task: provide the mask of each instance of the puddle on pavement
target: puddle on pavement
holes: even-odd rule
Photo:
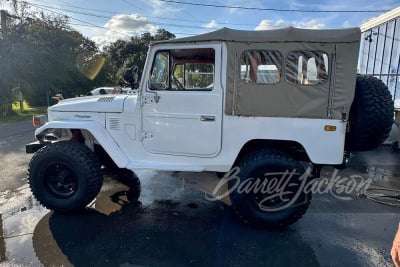
[[[199,233],[200,230],[214,231],[211,221],[215,219],[212,215],[221,210],[222,204],[208,202],[204,198],[204,194],[193,189],[188,189],[188,184],[167,173],[158,173],[144,170],[140,175],[143,190],[139,202],[132,193],[132,189],[111,179],[106,180],[99,195],[86,211],[73,214],[60,214],[49,211],[40,205],[32,196],[28,184],[13,192],[9,191],[0,193],[0,265],[45,266],[97,265],[122,264],[129,262],[126,256],[132,243],[139,239],[143,249],[153,242],[162,243],[167,247],[170,245],[167,239],[157,236],[158,231],[162,236],[166,233],[176,234],[190,227],[194,221],[203,226],[195,228],[193,234]],[[146,267],[149,263],[146,257],[135,255]],[[189,242],[194,235],[186,235],[181,241]],[[202,217],[199,213],[208,215]],[[152,179],[156,174],[157,180]],[[151,253],[160,253],[155,250]],[[153,265],[158,265],[154,260]]]
[[[108,179],[105,183],[101,192],[89,209],[83,212],[72,214],[62,214],[51,212],[38,204],[31,195],[28,186],[24,186],[13,192],[4,192],[0,194],[0,265],[45,266],[227,266],[235,265],[264,266],[314,266],[327,265],[331,266],[356,265],[372,266],[386,265],[390,262],[389,247],[384,245],[392,236],[397,220],[395,215],[383,213],[373,224],[362,224],[368,214],[336,214],[324,215],[312,212],[287,230],[278,232],[250,228],[238,222],[229,209],[221,203],[207,201],[203,193],[193,188],[191,184],[180,178],[191,175],[166,172],[143,171],[138,173],[142,184],[142,191],[139,201],[132,200],[129,187]],[[347,234],[342,236],[337,234],[339,230]],[[321,205],[321,200],[317,200],[315,206]],[[314,225],[324,225],[316,230]]]
[[[361,173],[365,174],[375,182],[380,183],[390,183],[390,185],[396,187],[400,189],[400,152],[392,152],[389,150],[382,149],[378,150],[360,153],[354,155],[354,159],[350,160],[349,168],[359,171]]]

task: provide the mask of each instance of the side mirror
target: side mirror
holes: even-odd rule
[[[133,66],[130,68],[125,69],[123,77],[126,83],[128,83],[131,87],[133,89],[137,88],[138,82],[138,68],[137,66]]]

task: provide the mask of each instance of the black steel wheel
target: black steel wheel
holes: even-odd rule
[[[50,194],[57,198],[66,198],[70,197],[75,194],[78,188],[79,184],[76,175],[72,169],[67,165],[62,162],[52,162],[46,169],[44,172],[44,185]]]

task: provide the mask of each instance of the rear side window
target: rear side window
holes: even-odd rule
[[[321,51],[293,51],[288,54],[286,64],[286,78],[288,82],[293,84],[308,85],[323,84],[327,82],[328,78],[328,56],[325,52]]]
[[[281,78],[282,61],[282,57],[281,53],[277,51],[263,50],[247,50],[242,53],[240,60],[240,76],[241,80],[247,83],[266,84],[275,84],[279,82]]]

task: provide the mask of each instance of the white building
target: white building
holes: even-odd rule
[[[382,80],[389,88],[395,101],[395,107],[400,108],[400,7],[392,10],[366,22],[361,25],[362,37],[361,41],[360,54],[358,66],[358,72],[362,74],[370,74]]]

